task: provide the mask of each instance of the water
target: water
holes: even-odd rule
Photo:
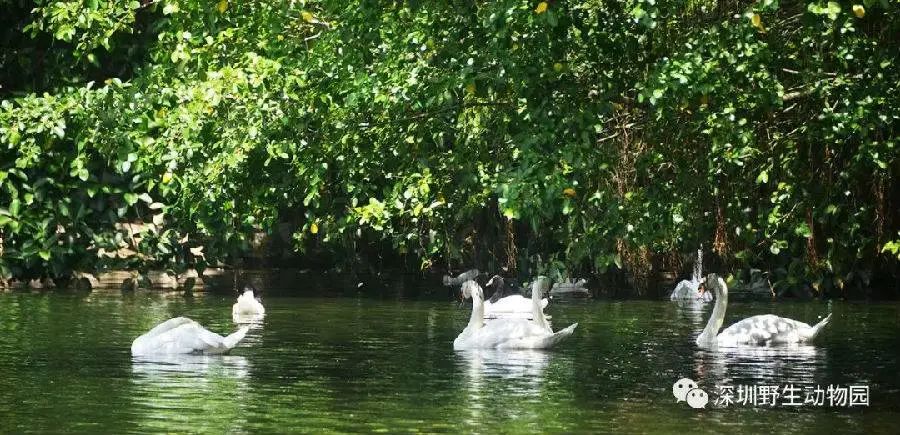
[[[693,342],[708,312],[656,301],[552,303],[548,310],[557,329],[578,321],[575,335],[553,352],[453,352],[451,343],[468,321],[469,310],[447,301],[423,301],[266,297],[267,316],[229,356],[189,356],[149,362],[131,360],[130,341],[164,319],[186,314],[220,334],[233,331],[229,295],[182,296],[140,292],[135,294],[0,294],[0,432],[103,432],[126,433],[165,432],[468,432],[723,432],[730,429],[755,432],[782,431],[861,433],[895,433],[900,419],[899,350],[900,304],[835,303],[835,318],[814,346],[737,352],[699,351]],[[854,408],[741,406],[695,410],[673,398],[672,383],[680,377],[691,377],[715,399],[714,385],[869,385],[871,406]],[[770,312],[814,323],[826,308],[822,303],[731,303],[725,325],[750,315]]]

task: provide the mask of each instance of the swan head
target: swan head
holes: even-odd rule
[[[503,278],[498,275],[494,274],[488,281],[485,286],[486,287],[494,287],[492,286],[502,287],[504,283],[504,282]]]
[[[461,295],[463,299],[471,298],[475,295],[483,299],[483,293],[481,287],[474,281],[470,280],[463,283],[461,287]]]
[[[705,280],[701,281],[702,289],[703,287],[706,292],[705,288],[708,287],[712,290],[717,298],[724,296],[728,294],[727,286],[725,282],[721,277],[714,273],[709,274]]]

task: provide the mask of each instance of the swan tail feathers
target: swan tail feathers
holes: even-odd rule
[[[550,348],[554,346],[565,339],[573,334],[575,329],[579,325],[575,323],[545,338],[542,348]]]
[[[833,313],[829,313],[826,317],[811,328],[811,333],[809,339],[811,340],[815,338],[821,331],[830,321]]]
[[[227,349],[231,349],[235,347],[245,336],[249,330],[249,326],[243,326],[237,331],[225,337],[223,343]]]

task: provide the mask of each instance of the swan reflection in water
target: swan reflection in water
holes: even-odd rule
[[[133,357],[131,381],[135,416],[140,427],[153,432],[182,431],[201,420],[206,430],[222,433],[237,430],[236,425],[247,411],[247,402],[235,399],[248,396],[250,389],[250,373],[251,365],[245,357],[236,355],[199,355],[188,354],[142,357]]]
[[[210,375],[220,374],[232,378],[242,379],[248,377],[249,363],[246,357],[235,355],[175,354],[173,355],[157,355],[136,357],[132,358],[132,370],[133,378],[136,382],[183,378],[192,378],[203,379]]]
[[[512,350],[477,349],[456,351],[457,361],[465,376],[465,383],[469,404],[468,409],[471,413],[469,423],[477,427],[488,414],[508,412],[515,413],[516,411],[507,407],[497,409],[498,395],[506,397],[500,402],[507,403],[514,399],[519,403],[530,400],[539,401],[541,388],[551,356],[549,352],[538,350]],[[525,409],[520,406],[520,411]]]
[[[709,305],[704,302],[699,302],[695,300],[679,300],[675,302],[677,319],[678,318],[679,324],[689,324],[695,327],[691,336],[698,336],[704,327],[708,309],[710,310]]]
[[[261,328],[265,317],[264,313],[247,314],[243,313],[232,313],[232,319],[234,323],[240,326],[249,326],[250,329],[254,329]]]
[[[695,353],[695,373],[705,379],[706,385],[781,385],[790,384],[811,386],[829,381],[822,377],[827,358],[826,350],[807,344],[795,344],[764,347],[752,346],[720,347],[712,350],[698,349]]]

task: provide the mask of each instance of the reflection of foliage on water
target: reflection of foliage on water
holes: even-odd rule
[[[544,2],[540,13],[527,1],[453,3],[305,2],[163,2],[39,2],[2,1],[0,71],[11,78],[0,91],[0,236],[2,277],[67,276],[73,269],[165,267],[179,273],[245,252],[258,233],[280,234],[280,242],[318,262],[383,260],[388,251],[420,266],[460,263],[596,271],[631,269],[635,286],[646,286],[653,260],[707,243],[728,263],[774,270],[776,285],[840,290],[869,281],[872,270],[897,266],[897,145],[892,130],[898,110],[897,3],[867,1],[864,15],[836,2],[647,2]]]

